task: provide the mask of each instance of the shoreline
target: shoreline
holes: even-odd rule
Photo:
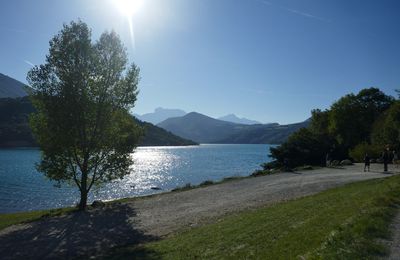
[[[183,192],[191,190],[196,189],[223,184],[229,182],[261,177],[272,175],[279,174],[289,173],[296,174],[296,172],[305,172],[318,170],[323,169],[345,169],[350,166],[331,167],[309,166],[305,167],[299,167],[290,172],[279,171],[270,173],[256,174],[258,170],[256,170],[252,173],[248,175],[244,176],[235,175],[224,178],[216,181],[210,180],[205,180],[199,184],[193,185],[190,183],[167,190],[163,190],[156,187],[151,187],[150,189],[154,190],[154,193],[114,199],[98,200],[94,199],[94,200],[87,203],[89,210],[92,206],[90,205],[95,201],[103,202],[108,205],[115,203],[120,203],[146,199],[165,195],[172,193]],[[53,208],[47,208],[28,210],[24,210],[12,212],[0,212],[0,216],[5,215],[17,214],[26,213],[33,213],[47,211],[58,211],[71,208],[73,209],[77,207],[73,205],[67,205],[63,207]],[[399,172],[400,174],[400,168],[394,168],[398,171],[389,171],[386,174],[391,174]],[[359,166],[361,170],[362,163],[355,163],[349,167],[355,166]],[[378,165],[383,165],[379,163],[374,163],[375,167],[375,172]],[[384,172],[381,174],[385,174]]]
[[[202,187],[181,192],[169,192],[145,197],[108,202],[102,207],[88,209],[84,212],[76,211],[65,214],[61,213],[54,216],[42,217],[34,221],[23,224],[13,225],[0,230],[0,240],[6,245],[20,246],[21,242],[27,248],[39,248],[45,245],[55,245],[46,248],[48,256],[54,254],[61,257],[65,254],[101,255],[104,250],[114,247],[167,237],[172,234],[219,221],[227,216],[296,199],[315,194],[350,183],[366,180],[389,177],[394,174],[383,174],[374,167],[372,172],[363,173],[361,165],[354,165],[341,169],[323,168],[309,171],[289,172],[252,178],[248,178]],[[84,248],[66,248],[63,234],[67,231],[79,236]],[[40,234],[39,239],[33,239],[33,234]],[[19,243],[13,240],[14,236],[18,237]]]

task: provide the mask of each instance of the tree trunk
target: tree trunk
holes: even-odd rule
[[[79,210],[85,210],[87,205],[87,200],[88,192],[85,190],[87,189],[81,191],[81,196],[79,204]]]
[[[81,188],[80,192],[81,196],[79,206],[79,210],[85,210],[87,205],[87,198],[88,194],[87,187],[87,174],[84,170],[82,173],[81,182]],[[85,168],[84,168],[85,170],[87,169]]]

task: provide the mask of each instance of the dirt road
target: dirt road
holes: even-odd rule
[[[0,254],[3,259],[48,259],[55,258],[62,259],[79,257],[98,256],[115,246],[122,246],[128,244],[133,244],[156,239],[182,229],[212,222],[228,214],[317,193],[324,190],[357,181],[391,176],[393,174],[382,174],[380,165],[374,165],[369,173],[362,172],[362,165],[355,165],[340,169],[324,168],[311,171],[278,174],[254,178],[248,178],[181,192],[168,193],[151,197],[120,203],[113,203],[101,209],[94,209],[87,212],[79,212],[63,216],[44,219],[32,223],[13,226],[0,231]]]

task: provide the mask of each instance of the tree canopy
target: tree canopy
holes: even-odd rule
[[[351,148],[362,142],[371,143],[370,136],[372,131],[372,127],[374,123],[383,112],[389,108],[394,101],[392,97],[386,95],[377,88],[368,88],[360,91],[357,95],[349,94],[343,97],[333,104],[329,112],[329,130],[339,143],[340,144],[347,148]]]
[[[368,88],[362,90],[356,94],[348,94],[333,103],[330,109],[323,111],[316,109],[312,111],[312,115],[309,127],[306,129],[302,129],[290,136],[287,141],[280,146],[275,148],[271,148],[271,156],[276,160],[273,165],[283,165],[285,160],[292,166],[296,166],[304,164],[323,164],[327,153],[334,158],[338,160],[348,158],[350,153],[360,159],[367,150],[372,154],[376,155],[382,144],[385,143],[391,144],[400,142],[400,121],[399,116],[400,107],[394,98],[385,94],[377,88]]]
[[[373,129],[372,137],[373,143],[383,146],[390,146],[395,149],[400,149],[400,101],[396,101],[386,112],[381,115],[381,116],[376,122]]]
[[[49,51],[45,63],[30,70],[27,78],[33,90],[32,100],[37,112],[31,115],[30,124],[34,135],[42,151],[42,158],[38,166],[39,171],[43,172],[48,178],[61,182],[74,183],[79,188],[81,196],[79,206],[81,210],[86,207],[88,194],[93,185],[98,185],[116,178],[121,178],[129,172],[129,167],[133,163],[130,153],[134,150],[140,134],[140,129],[134,122],[128,112],[134,105],[137,97],[139,77],[139,68],[134,64],[129,65],[126,51],[118,36],[115,32],[104,32],[96,42],[92,43],[91,38],[91,31],[85,23],[78,21],[63,26],[62,30],[51,39]]]

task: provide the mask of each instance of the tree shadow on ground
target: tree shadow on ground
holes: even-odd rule
[[[113,247],[121,247],[127,245],[133,245],[158,239],[152,236],[146,235],[136,227],[131,218],[136,215],[133,208],[123,204],[118,204],[98,209],[94,209],[83,212],[79,211],[64,215],[64,216],[44,218],[26,225],[24,228],[7,231],[0,236],[0,253],[1,259],[54,259],[97,258],[102,256]],[[142,252],[142,257],[146,258],[146,253],[152,258],[156,258],[156,252]]]

